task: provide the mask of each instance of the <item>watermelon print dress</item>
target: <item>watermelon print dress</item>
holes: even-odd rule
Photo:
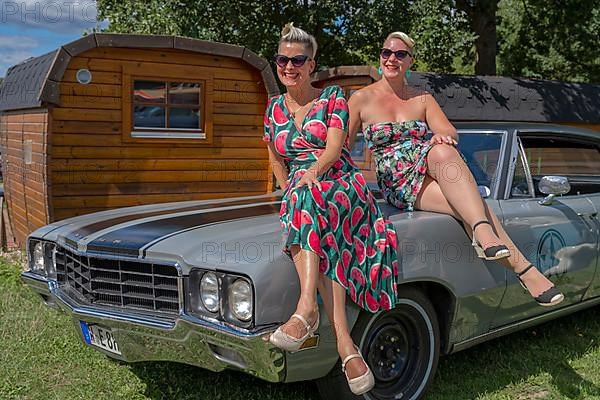
[[[303,249],[316,253],[320,259],[320,272],[344,287],[353,301],[370,312],[392,308],[397,301],[396,278],[398,274],[397,240],[394,225],[385,220],[359,169],[352,160],[346,144],[343,148],[340,159],[328,170],[318,177],[322,190],[314,186],[310,189],[305,185],[296,189],[294,187],[309,167],[314,164],[325,150],[328,127],[337,128],[346,131],[348,123],[348,106],[342,90],[339,86],[331,86],[324,89],[315,101],[298,128],[287,106],[283,95],[272,97],[268,104],[264,120],[264,141],[273,143],[275,152],[284,159],[289,168],[288,182],[283,194],[280,212],[280,219],[285,239],[284,250],[289,256],[291,246],[298,245]]]

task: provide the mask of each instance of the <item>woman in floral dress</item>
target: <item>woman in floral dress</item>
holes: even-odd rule
[[[346,294],[360,306],[370,312],[392,308],[396,301],[396,281],[398,262],[396,247],[396,235],[392,224],[385,221],[362,175],[350,157],[346,139],[348,112],[346,100],[340,86],[331,86],[321,90],[311,87],[310,75],[315,65],[316,44],[313,37],[289,24],[283,30],[276,61],[278,78],[287,89],[287,93],[270,99],[265,115],[264,134],[276,178],[284,189],[280,217],[285,238],[284,251],[292,257],[300,279],[301,293],[295,314],[271,335],[270,340],[274,345],[289,351],[297,351],[306,338],[314,333],[320,323],[316,295],[318,286],[336,337],[338,350],[351,390],[358,395],[370,390],[374,384],[373,376],[353,342],[348,328],[345,311]]]
[[[465,162],[456,148],[458,137],[456,130],[448,120],[431,94],[415,90],[408,86],[405,77],[409,75],[412,63],[414,41],[403,32],[394,32],[388,36],[380,53],[382,79],[356,92],[350,101],[350,133],[352,142],[358,130],[362,128],[377,166],[378,183],[389,203],[401,209],[412,210],[417,209],[448,214],[462,221],[473,237],[473,245],[479,257],[489,260],[499,260],[514,271],[536,301],[542,306],[551,306],[560,303],[564,297],[552,283],[531,264],[517,248],[504,230],[498,219],[481,198],[472,175]],[[434,136],[429,140],[424,139],[430,127]]]

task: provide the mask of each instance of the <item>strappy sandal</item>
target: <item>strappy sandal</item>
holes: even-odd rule
[[[276,331],[271,334],[269,338],[270,343],[280,348],[289,352],[294,352],[298,351],[304,342],[310,337],[312,337],[319,326],[320,318],[319,312],[317,310],[316,320],[312,327],[305,318],[299,314],[293,314],[290,318],[295,318],[299,320],[303,323],[306,330],[306,334],[299,338],[294,337],[289,335],[282,330],[280,325],[276,330]]]
[[[344,358],[342,362],[342,370],[344,373],[348,382],[351,391],[356,395],[361,395],[368,392],[374,387],[375,383],[374,377],[368,365],[362,356],[358,348],[355,346],[357,353],[351,354]],[[346,366],[349,361],[356,358],[360,358],[368,369],[363,375],[350,379],[346,372]]]
[[[564,300],[564,296],[554,285],[533,299],[540,305],[548,307],[553,306],[558,304]],[[531,264],[522,271],[516,274],[522,287],[526,290],[529,290],[521,279],[521,277],[531,269],[536,267],[532,264]]]
[[[506,245],[502,245],[492,246],[485,249],[482,248],[475,238],[475,230],[478,226],[482,224],[486,224],[491,225],[489,221],[483,220],[474,224],[472,228],[472,232],[473,238],[472,245],[476,252],[478,257],[487,260],[496,260],[509,257],[511,255],[509,250]]]

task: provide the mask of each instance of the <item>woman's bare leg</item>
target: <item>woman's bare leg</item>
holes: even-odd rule
[[[450,215],[460,220],[463,220],[461,216],[449,203],[445,197],[438,183],[430,177],[426,176],[423,186],[417,198],[416,208],[422,210],[442,213]],[[516,272],[520,272],[531,264],[519,250],[503,228],[497,217],[482,199],[478,198],[485,210],[486,217],[492,225],[499,238],[510,250],[511,256],[497,261]],[[524,275],[522,279],[533,297],[536,297],[552,286],[552,282],[550,281],[536,268],[531,270]],[[469,226],[465,226],[468,233],[472,236],[472,231]]]
[[[317,304],[316,300],[317,288],[319,277],[319,257],[316,253],[306,250],[300,249],[300,246],[294,245],[291,249],[292,256],[299,278],[301,291],[300,296],[295,313],[303,316],[311,326],[314,325],[317,314]],[[299,338],[307,333],[306,327],[301,321],[296,318],[290,318],[281,328],[283,332],[293,337]]]
[[[475,184],[475,180],[468,167],[454,147],[449,145],[439,144],[432,147],[427,155],[428,173],[437,183],[447,201],[469,228],[481,220],[487,220],[485,209],[479,192]],[[484,249],[496,245],[505,244],[496,235],[490,225],[482,224],[476,228],[475,237]]]
[[[348,327],[345,304],[346,298],[346,290],[339,284],[321,274],[319,281],[319,292],[323,301],[329,320],[330,320],[333,332],[336,338],[337,348],[341,360],[351,354],[357,353]],[[346,364],[346,370],[349,378],[354,378],[363,375],[367,370],[366,364],[362,360],[355,358]]]

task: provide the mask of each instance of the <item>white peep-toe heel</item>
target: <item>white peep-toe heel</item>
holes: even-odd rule
[[[306,329],[306,334],[299,338],[291,336],[286,333],[279,327],[270,335],[269,340],[272,344],[280,348],[289,352],[293,352],[298,351],[304,342],[310,337],[312,337],[319,326],[320,318],[319,312],[317,312],[317,318],[312,327],[303,316],[299,314],[294,314],[289,318],[296,318],[302,322]]]

